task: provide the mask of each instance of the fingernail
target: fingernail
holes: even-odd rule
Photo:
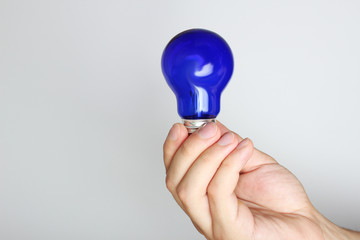
[[[201,138],[206,139],[210,138],[214,136],[216,136],[215,135],[217,131],[217,125],[215,123],[211,122],[209,123],[208,123],[204,126],[199,129],[198,134]]]
[[[250,142],[251,141],[247,138],[246,138],[244,139],[243,139],[237,147],[237,149],[242,149],[246,147]]]
[[[224,134],[218,142],[219,145],[223,146],[228,145],[232,143],[234,139],[234,134],[232,132],[228,132]]]
[[[168,139],[172,140],[173,141],[177,140],[179,133],[179,128],[178,124],[174,124],[170,130],[168,134]]]

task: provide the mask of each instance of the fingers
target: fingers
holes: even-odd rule
[[[231,154],[224,160],[211,181],[208,187],[208,195],[212,218],[215,238],[217,234],[230,233],[234,231],[230,226],[234,226],[234,222],[242,221],[239,226],[245,227],[240,231],[246,235],[251,233],[253,226],[253,217],[250,211],[237,197],[234,192],[236,186],[239,179],[239,174],[251,157],[254,149],[251,140],[246,139],[241,142]]]
[[[186,140],[188,136],[188,132],[186,128],[183,124],[179,123],[175,123],[170,130],[166,139],[163,145],[163,155],[164,163],[166,171],[167,171],[170,165],[172,159],[182,143]],[[225,133],[230,131],[230,130],[226,128],[223,124],[218,121],[216,123],[217,126],[220,131],[220,135],[222,135]]]
[[[178,185],[178,190],[187,189],[187,186],[191,186],[193,193],[190,194],[196,196],[206,196],[207,191],[207,187],[209,183],[215,174],[221,163],[234,149],[239,143],[234,133],[230,132],[226,132],[219,140],[219,141],[204,151],[197,159],[192,165],[183,178],[179,186]]]
[[[219,121],[217,120],[216,122],[218,127],[219,127],[220,130],[222,135],[225,133],[230,131],[228,128]]]
[[[226,132],[217,142],[207,149],[197,158],[179,184],[176,192],[179,198],[191,219],[195,220],[200,228],[206,233],[212,232],[211,229],[212,222],[207,195],[207,187],[222,162],[227,156],[238,145],[238,141],[233,132]]]
[[[186,140],[188,136],[188,132],[186,128],[183,124],[179,123],[175,123],[170,130],[166,139],[163,146],[163,157],[166,170],[167,171],[170,165],[170,163],[176,152],[182,143]],[[225,126],[218,122],[216,124],[220,131],[221,136],[224,133],[229,131]]]
[[[167,172],[167,179],[166,181],[168,189],[173,193],[175,193],[178,184],[186,173],[195,160],[197,159],[202,152],[214,143],[220,138],[220,131],[215,123],[208,123],[203,127],[198,130],[194,133],[189,136],[188,138],[180,147],[176,152],[172,160]]]
[[[255,148],[254,147],[254,152],[252,156],[242,170],[244,172],[249,172],[265,164],[277,163],[272,157]],[[221,122],[217,121],[218,126],[222,133],[230,131],[227,127],[222,124]],[[237,135],[240,143],[243,139],[241,136]]]
[[[171,160],[180,146],[183,142],[188,136],[188,132],[184,125],[179,123],[177,123],[172,126],[166,139],[163,146],[163,156],[166,172],[169,167]]]
[[[243,204],[239,202],[235,194],[240,194],[233,191],[238,181],[240,172],[247,172],[257,168],[264,164],[276,162],[271,157],[253,148],[251,140],[244,140],[238,135],[229,131],[226,127],[219,122],[207,124],[189,136],[186,128],[181,124],[175,124],[170,131],[168,136],[164,144],[164,162],[167,173],[166,180],[166,185],[179,205],[189,215],[191,219],[197,226],[198,230],[206,236],[212,235],[212,227],[216,226],[225,229],[227,226],[225,222],[230,220],[239,219],[245,219],[251,221],[243,222],[244,226],[251,225],[252,216],[250,210]],[[239,148],[234,149],[240,141]],[[220,223],[213,225],[213,221]],[[216,212],[215,218],[211,216]],[[237,218],[237,214],[243,217]],[[225,204],[218,204],[223,201]],[[219,229],[214,232],[222,230]]]
[[[215,123],[208,123],[203,127],[199,129],[194,133],[189,136],[174,153],[170,152],[176,148],[176,144],[169,143],[165,143],[164,152],[167,147],[172,148],[165,155],[174,157],[164,160],[168,163],[164,164],[168,166],[166,180],[166,185],[168,189],[172,194],[174,198],[180,206],[186,211],[183,205],[178,196],[177,192],[177,188],[179,183],[193,163],[198,157],[202,152],[218,140],[220,136],[220,131]]]

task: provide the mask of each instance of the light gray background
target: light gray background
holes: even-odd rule
[[[164,182],[165,177],[162,159],[162,143],[172,123],[178,121],[175,98],[165,82],[160,69],[160,59],[163,48],[174,35],[189,28],[199,27],[213,30],[223,36],[231,46],[236,61],[233,79],[223,93],[220,120],[242,136],[251,138],[257,147],[273,156],[282,164],[294,172],[304,185],[314,205],[329,219],[342,226],[355,229],[360,227],[360,148],[360,4],[359,0],[264,1],[120,1],[101,0],[95,1],[24,1],[0,0],[0,238],[4,240],[77,239],[203,239],[166,190]]]

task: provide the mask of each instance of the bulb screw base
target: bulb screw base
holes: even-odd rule
[[[193,133],[194,132],[199,128],[206,124],[207,123],[213,122],[216,123],[216,119],[214,118],[210,119],[182,119],[183,121],[184,126],[187,128],[189,134]]]

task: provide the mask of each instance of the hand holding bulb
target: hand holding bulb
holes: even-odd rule
[[[271,157],[253,147],[251,140],[242,138],[217,121],[216,123],[209,123],[188,136],[188,132],[184,125],[178,123],[173,126],[164,144],[164,162],[167,174],[166,179],[167,187],[180,207],[184,210],[200,233],[210,240],[301,240],[360,240],[360,233],[344,229],[335,225],[319,213],[311,204],[301,184],[293,174],[279,164]]]
[[[219,104],[221,92],[230,78],[234,66],[230,49],[220,36],[205,30],[190,30],[176,36],[165,49],[162,60],[162,66],[165,78],[177,97],[179,115],[184,119],[184,124],[174,124],[164,144],[164,162],[166,170],[166,185],[180,207],[184,210],[200,233],[210,240],[280,240],[319,240],[360,239],[360,233],[344,229],[334,224],[320,214],[311,204],[301,184],[292,173],[280,165],[271,157],[255,148],[251,140],[242,138],[237,134],[231,131],[219,122],[214,121],[220,109]]]

